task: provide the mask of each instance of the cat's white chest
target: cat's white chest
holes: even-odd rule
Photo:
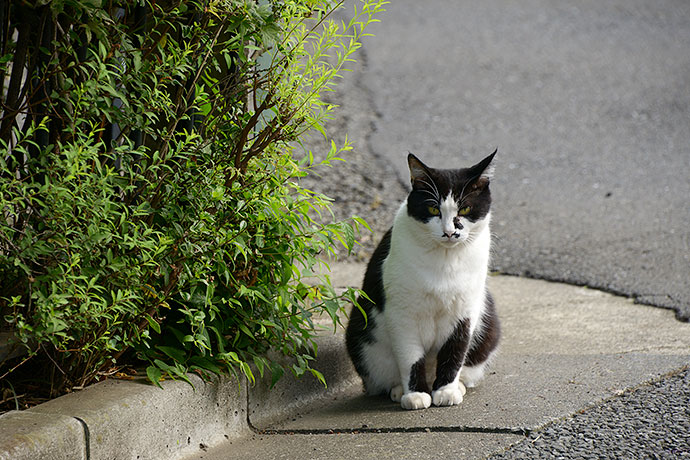
[[[474,256],[466,251],[462,254],[446,254],[441,251],[437,254],[432,253],[420,254],[399,254],[393,250],[384,264],[384,284],[387,296],[397,297],[405,304],[405,309],[418,309],[424,314],[435,314],[434,310],[453,311],[461,316],[468,303],[483,290],[486,276],[486,264],[481,256]]]
[[[459,318],[469,318],[471,324],[477,321],[484,305],[486,280],[490,247],[490,236],[488,224],[477,234],[471,244],[450,248],[426,244],[425,238],[418,238],[419,226],[401,213],[396,218],[389,256],[384,262],[383,277],[387,312],[392,321],[396,321],[395,317],[419,325],[421,330],[442,335],[444,330],[451,329]]]

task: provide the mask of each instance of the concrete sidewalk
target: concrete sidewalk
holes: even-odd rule
[[[673,312],[634,304],[629,300],[585,288],[507,276],[495,276],[490,281],[503,323],[504,335],[500,354],[491,372],[478,388],[469,390],[461,406],[407,412],[385,398],[365,397],[345,352],[342,333],[328,332],[321,338],[317,368],[323,371],[330,385],[327,391],[311,376],[300,380],[286,378],[271,392],[264,381],[251,388],[227,378],[207,385],[196,378],[194,390],[184,382],[164,382],[165,392],[140,382],[108,381],[23,412],[10,412],[0,417],[0,459],[163,459],[180,458],[213,460],[243,458],[480,458],[525,444],[555,422],[596,409],[603,402],[621,399],[625,393],[690,366],[690,324],[676,321]],[[334,267],[333,282],[336,286],[360,285],[364,264],[341,264]]]
[[[258,432],[239,443],[227,444],[191,458],[210,460],[242,458],[317,458],[328,459],[351,458],[482,458],[515,446],[554,422],[594,408],[603,402],[669,374],[677,373],[690,364],[690,324],[678,322],[672,312],[635,304],[629,300],[586,288],[514,277],[496,276],[489,281],[503,322],[504,335],[501,350],[492,371],[478,388],[469,390],[461,406],[407,412],[385,398],[363,396],[359,382],[316,407],[296,412],[288,420],[277,423],[252,422]],[[333,283],[345,286],[359,283],[363,272],[363,265],[340,266]],[[344,345],[340,342],[335,356],[345,361]]]

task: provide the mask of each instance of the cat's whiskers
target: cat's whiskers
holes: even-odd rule
[[[440,201],[440,195],[432,190],[424,189],[418,191],[425,193],[430,195],[435,199],[439,199]]]
[[[473,193],[469,193],[471,194],[463,195],[458,203],[458,208],[461,209],[464,207],[469,198],[472,194]],[[464,188],[463,191],[462,193],[464,193]]]
[[[425,176],[428,178],[428,181],[421,179],[419,179],[421,183],[422,183],[428,186],[435,195],[439,202],[441,201],[441,196],[437,186],[434,181],[426,171],[424,171]]]
[[[438,204],[438,200],[434,197],[430,198],[426,198],[423,202],[425,204],[427,204],[431,206],[437,206]]]
[[[470,196],[476,193],[476,191],[474,192],[469,193],[465,196],[465,189],[471,184],[481,177],[481,174],[471,178],[470,180],[466,182],[461,190],[459,195],[460,199],[458,206],[462,209],[463,205]]]
[[[423,204],[428,205],[426,206],[436,207],[440,206],[440,200],[429,191],[424,191],[431,197],[426,197],[423,202]]]

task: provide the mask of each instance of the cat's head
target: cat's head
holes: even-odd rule
[[[411,178],[412,190],[407,199],[407,214],[423,225],[423,229],[433,241],[445,247],[450,247],[469,242],[488,224],[491,201],[491,196],[489,186],[493,171],[492,161],[496,153],[494,152],[472,167],[461,169],[437,169],[428,167],[412,154],[407,155]]]

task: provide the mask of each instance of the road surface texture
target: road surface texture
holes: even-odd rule
[[[674,309],[679,319],[690,320],[690,51],[690,3],[683,0],[626,0],[566,2],[489,0],[485,2],[396,0],[390,3],[358,57],[359,63],[332,99],[342,106],[329,131],[341,140],[346,132],[356,147],[347,164],[324,171],[316,186],[333,196],[341,216],[357,214],[373,221],[372,246],[389,224],[408,183],[406,156],[410,150],[431,166],[460,167],[474,164],[497,147],[493,223],[495,238],[493,267],[501,272],[589,286],[628,296],[642,303]]]

